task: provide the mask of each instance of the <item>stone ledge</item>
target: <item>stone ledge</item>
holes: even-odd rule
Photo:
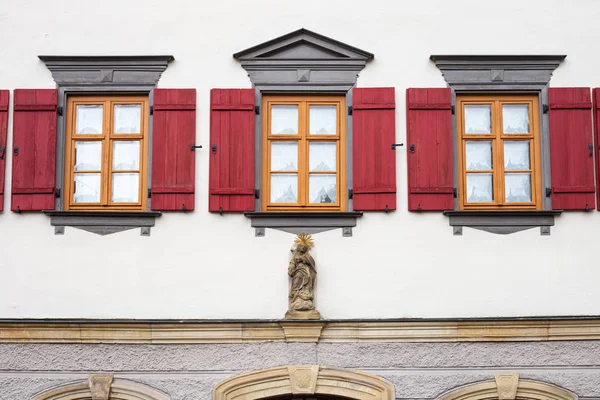
[[[492,321],[488,320],[432,321],[269,321],[230,322],[226,321],[184,322],[153,321],[135,322],[80,322],[20,321],[0,322],[0,343],[147,343],[162,344],[296,342],[350,343],[355,342],[475,342],[587,340],[600,340],[600,317],[585,319],[553,319],[527,320],[517,319]]]
[[[362,217],[363,212],[247,212],[243,214],[251,220],[251,226],[255,228],[257,237],[265,236],[265,228],[275,229],[295,234],[303,233],[312,234],[342,228],[344,237],[352,236],[352,228],[356,226],[357,222],[357,218]]]
[[[460,211],[445,211],[443,214],[449,217],[449,225],[453,227],[454,235],[462,235],[462,227],[468,227],[492,233],[501,234],[509,234],[529,229],[540,227],[540,235],[550,235],[550,227],[554,225],[554,217],[563,213],[559,210],[542,211],[542,210],[519,211],[487,210],[462,210]]]
[[[48,210],[43,212],[51,218],[50,224],[55,227],[55,234],[64,234],[64,227],[68,226],[94,233],[101,235],[105,235],[136,228],[141,228],[141,236],[150,236],[150,228],[155,225],[155,218],[161,216],[162,212],[152,211],[136,212],[126,211],[122,212],[112,211],[56,211]]]

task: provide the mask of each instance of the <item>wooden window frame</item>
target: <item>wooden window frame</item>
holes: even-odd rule
[[[140,95],[117,95],[109,96],[76,95],[67,97],[67,114],[66,119],[64,189],[65,196],[64,205],[64,210],[101,211],[146,211],[146,200],[145,190],[147,186],[148,154],[148,132],[149,126],[148,103],[148,96]],[[135,141],[140,141],[140,160],[139,171],[140,177],[138,203],[114,203],[110,200],[112,181],[112,158],[113,148],[112,144],[116,141]],[[73,197],[73,191],[75,151],[75,141],[102,141],[101,190],[100,203],[75,203]],[[87,134],[81,135],[75,134],[76,116],[76,106],[82,104],[103,104],[103,133],[98,135]],[[113,134],[114,124],[114,107],[118,104],[141,104],[141,121],[139,134]],[[130,171],[118,171],[125,173]]]
[[[540,143],[541,128],[539,117],[539,103],[538,96],[530,94],[474,95],[464,94],[466,95],[457,95],[456,102],[457,115],[456,122],[458,165],[458,204],[460,210],[542,210],[541,175],[542,168],[541,164]],[[492,152],[494,201],[489,203],[466,203],[466,141],[492,141]],[[512,140],[521,141],[530,140],[531,202],[505,202],[504,171],[504,151],[503,142]],[[503,134],[502,119],[502,104],[529,104],[530,132],[527,134]],[[464,134],[464,105],[491,105],[492,134]]]
[[[346,138],[346,120],[344,112],[346,103],[346,95],[262,95],[263,118],[262,125],[262,186],[261,207],[263,211],[299,211],[334,212],[345,211],[346,207]],[[274,142],[291,142],[295,140],[298,144],[298,204],[270,203],[271,148],[270,144]],[[308,186],[309,176],[316,172],[309,172],[309,146],[310,142],[336,142],[336,174],[337,200],[335,204],[317,204],[309,203],[308,192]],[[337,133],[324,135],[311,134],[308,132],[310,123],[309,107],[312,105],[327,105],[336,106],[337,112]],[[271,134],[271,109],[272,105],[298,105],[298,134]],[[279,171],[284,173],[293,171]]]

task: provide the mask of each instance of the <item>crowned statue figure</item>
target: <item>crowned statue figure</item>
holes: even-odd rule
[[[286,315],[286,319],[319,319],[321,314],[315,309],[314,300],[314,289],[316,276],[315,262],[309,251],[315,245],[310,235],[302,233],[296,238],[294,247],[291,250],[292,255],[288,269],[288,274],[291,278],[289,297],[289,306]]]

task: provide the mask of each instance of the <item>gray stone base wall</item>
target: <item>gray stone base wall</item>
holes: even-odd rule
[[[360,370],[386,378],[395,385],[397,399],[434,399],[447,391],[462,385],[493,378],[496,373],[506,371],[519,372],[522,379],[534,379],[558,385],[578,395],[580,399],[600,400],[600,341],[558,341],[552,342],[436,343],[270,343],[236,344],[161,345],[85,344],[0,344],[0,400],[27,400],[49,388],[87,379],[89,373],[110,372],[116,377],[144,383],[169,394],[173,400],[210,400],[213,386],[230,376],[249,371],[290,364],[318,364]]]

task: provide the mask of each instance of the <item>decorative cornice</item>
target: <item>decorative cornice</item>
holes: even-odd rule
[[[55,81],[60,86],[66,86],[70,85],[77,86],[92,85],[115,86],[156,85],[161,75],[166,69],[168,65],[174,58],[169,55],[161,55],[153,56],[149,55],[135,56],[73,56],[39,55],[39,59],[45,63],[46,67],[50,70]]]
[[[0,323],[0,343],[131,343],[164,344],[281,342],[473,342],[518,341],[600,340],[600,316],[587,319],[493,320],[399,321],[259,321],[238,322],[218,321],[194,322],[179,321],[135,322],[55,322],[35,321],[23,322],[17,321]]]
[[[553,72],[566,56],[562,55],[431,55],[430,58],[441,71],[447,83],[455,90],[493,90],[498,89],[539,90],[549,82]]]

